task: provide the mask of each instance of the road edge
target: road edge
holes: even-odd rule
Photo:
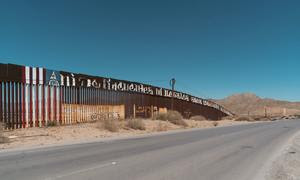
[[[272,168],[273,163],[285,152],[291,147],[293,146],[293,142],[296,137],[299,136],[300,136],[300,130],[298,130],[294,132],[283,145],[272,153],[268,160],[261,169],[255,177],[254,179],[257,180],[266,180],[266,177]]]

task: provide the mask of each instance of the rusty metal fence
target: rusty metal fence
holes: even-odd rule
[[[41,127],[46,126],[50,122],[55,122],[59,124],[72,124],[76,123],[87,122],[94,119],[96,114],[106,113],[117,114],[121,119],[138,116],[145,117],[150,117],[163,110],[171,108],[171,97],[174,96],[174,110],[179,111],[183,116],[188,117],[195,115],[202,115],[210,119],[219,119],[232,113],[219,105],[210,101],[183,93],[140,83],[86,75],[54,70],[9,64],[0,64],[0,121],[3,122],[6,128],[11,129],[31,127]]]

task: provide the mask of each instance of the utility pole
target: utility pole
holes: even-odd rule
[[[174,89],[176,81],[175,78],[173,78],[170,80],[170,84],[172,88],[172,92],[171,107],[172,112],[174,109],[174,91],[175,87]]]

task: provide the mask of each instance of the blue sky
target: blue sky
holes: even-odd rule
[[[109,1],[93,0],[52,0],[46,1],[34,0],[0,0],[0,63],[12,63],[43,67],[115,78],[138,81],[160,86],[168,87],[168,80],[174,77],[178,80],[175,88],[201,97],[222,98],[233,93],[252,92],[260,96],[300,102],[300,0],[253,0],[249,1],[239,0],[214,0],[182,1],[170,0],[166,1],[116,0]]]

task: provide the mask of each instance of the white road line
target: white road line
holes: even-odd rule
[[[83,173],[89,171],[91,171],[97,169],[106,167],[115,165],[118,163],[116,162],[112,162],[104,164],[103,164],[96,166],[80,170],[71,172],[66,174],[60,175],[54,177],[50,177],[43,180],[53,180],[60,179],[65,177],[70,176],[77,174]]]

